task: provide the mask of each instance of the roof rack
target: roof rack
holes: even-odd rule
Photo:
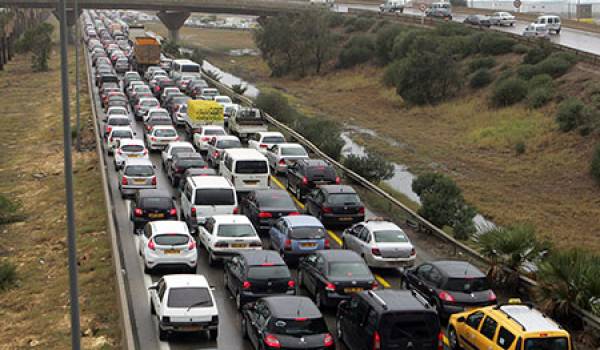
[[[426,308],[431,308],[431,305],[425,298],[421,293],[413,289],[411,289],[411,294]]]
[[[385,301],[372,290],[370,290],[368,291],[368,295],[369,295],[382,305],[383,309],[387,310],[388,308],[388,306]]]
[[[519,325],[520,325],[523,331],[527,331],[526,327],[520,322],[516,319],[514,318],[508,313],[504,310],[500,309],[502,308],[497,308],[497,310],[498,310],[504,314],[508,319],[513,321]],[[507,305],[511,305],[511,304],[504,304]]]

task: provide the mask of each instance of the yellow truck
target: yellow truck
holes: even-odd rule
[[[189,100],[187,107],[187,117],[184,122],[186,131],[191,135],[199,131],[202,126],[207,125],[216,125],[223,126],[224,122],[224,110],[222,105],[214,101],[206,100]]]

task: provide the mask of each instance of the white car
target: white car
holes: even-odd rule
[[[207,151],[208,147],[208,143],[212,137],[216,136],[220,136],[227,135],[223,127],[215,125],[207,125],[199,128],[193,135],[193,143],[196,148],[200,151]]]
[[[549,40],[549,36],[550,34],[548,28],[543,24],[530,23],[524,30],[522,34],[525,37],[535,37],[543,39]]]
[[[192,153],[196,152],[195,148],[191,143],[184,141],[178,141],[169,143],[167,147],[162,151],[161,155],[163,168],[166,169],[169,165],[169,163],[172,158],[174,154],[181,153]]]
[[[278,132],[258,132],[251,136],[248,141],[248,148],[252,148],[258,150],[261,154],[266,154],[267,150],[276,144],[286,143],[286,141],[282,133]]]
[[[126,107],[118,106],[112,106],[114,107],[109,107],[106,113],[106,119],[107,119],[113,116],[128,117],[129,112],[128,111]]]
[[[121,126],[122,127],[129,126],[131,125],[131,121],[129,119],[126,115],[111,115],[113,116],[108,117],[105,123],[104,128],[104,137],[107,137],[110,132],[112,128]]]
[[[152,108],[147,111],[147,112],[143,117],[143,122],[145,122],[151,117],[157,117],[170,118],[169,114],[167,110],[163,108]]]
[[[167,220],[162,220],[158,221],[151,221],[144,226],[143,233],[140,237],[138,251],[144,263],[144,269],[146,273],[150,273],[154,268],[160,265],[165,266],[172,266],[185,267],[191,272],[195,272],[197,264],[197,253],[196,242],[190,234],[187,226],[183,221]]]
[[[143,116],[147,113],[148,110],[155,108],[160,108],[160,104],[158,100],[156,98],[150,97],[144,97],[139,99],[138,103],[133,107],[134,111],[134,114],[137,120],[142,120]]]
[[[508,12],[494,12],[490,17],[490,21],[492,25],[507,26],[514,26],[516,22],[516,18]]]
[[[157,125],[151,129],[148,133],[145,133],[146,142],[147,146],[150,151],[160,149],[166,148],[169,143],[174,141],[178,141],[179,137],[174,127],[173,126]]]
[[[135,135],[131,127],[127,126],[121,126],[117,127],[113,127],[109,133],[106,142],[107,140],[106,148],[109,155],[112,155],[114,152],[114,150],[120,140],[125,139],[133,139]]]
[[[219,95],[214,97],[214,101],[220,104],[224,107],[227,105],[231,104],[233,103],[232,99],[228,96],[223,95]]]
[[[145,146],[142,140],[136,139],[122,139],[118,141],[118,145],[114,154],[114,165],[116,170],[121,169],[124,163],[129,159],[139,158],[140,159],[148,159],[148,151]]]
[[[237,148],[242,148],[241,142],[238,137],[231,135],[214,136],[208,141],[207,152],[207,161],[210,165],[214,167],[218,167],[219,163],[222,158],[223,154],[226,149]]]
[[[200,242],[206,249],[208,253],[208,262],[210,266],[214,266],[216,261],[235,255],[240,250],[262,250],[262,242],[250,220],[244,215],[216,215],[209,218],[199,227],[198,238]]]
[[[160,98],[160,100],[164,103],[165,100],[168,95],[174,93],[181,93],[180,89],[177,87],[165,87],[162,92]]]
[[[216,339],[218,335],[219,314],[214,296],[206,278],[202,275],[189,274],[164,275],[156,284],[149,287],[151,313],[157,317],[159,334],[159,340],[164,341],[168,340],[169,333],[177,332],[208,332],[209,338]]]
[[[196,99],[209,100],[213,100],[215,96],[219,96],[219,92],[218,89],[214,88],[202,88],[200,93],[197,97]]]
[[[287,172],[288,164],[292,164],[301,159],[309,159],[309,156],[303,146],[297,143],[284,143],[280,144],[277,144],[268,149],[266,153],[270,168],[272,169],[274,174],[284,173]]]
[[[177,125],[184,125],[185,121],[188,117],[188,108],[187,104],[181,104],[183,105],[178,105],[173,111],[173,113],[171,117],[174,124]]]

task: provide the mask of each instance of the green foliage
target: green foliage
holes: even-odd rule
[[[41,23],[31,29],[26,30],[21,38],[17,42],[15,46],[16,50],[21,53],[30,52],[32,53],[31,62],[31,68],[35,71],[48,71],[48,61],[52,47],[52,34],[54,27],[48,23]]]
[[[532,108],[539,108],[543,106],[549,102],[553,97],[554,93],[551,86],[540,86],[529,91],[527,98],[528,105]]]
[[[243,95],[247,90],[248,86],[247,85],[239,84],[235,84],[231,86],[231,87],[233,91],[234,92],[239,95]]]
[[[0,262],[0,291],[4,291],[9,289],[14,286],[17,279],[16,267],[12,263],[5,261]]]
[[[290,125],[295,119],[295,110],[290,106],[287,98],[279,92],[274,91],[272,92],[261,92],[258,96],[255,102],[256,106],[265,112],[269,114],[275,118],[283,123]]]
[[[517,155],[520,155],[525,153],[526,149],[526,144],[522,141],[520,141],[515,144],[515,151]]]
[[[11,201],[10,199],[5,196],[0,194],[0,225],[22,220],[25,218],[18,213],[21,206],[18,202]]]
[[[319,117],[311,118],[298,114],[296,118],[296,122],[294,128],[296,130],[301,130],[301,134],[309,140],[322,151],[331,157],[336,160],[340,159],[342,149],[345,143],[341,137],[341,129],[339,124],[334,121]],[[322,131],[327,130],[327,132]]]
[[[450,21],[437,25],[434,30],[435,35],[440,36],[450,37],[455,36],[466,36],[471,34],[474,32],[470,28],[460,23]]]
[[[480,68],[482,69],[479,69],[472,75],[469,83],[471,87],[477,89],[488,85],[492,80],[492,75],[489,69],[484,68]]]
[[[523,61],[524,64],[529,64],[534,65],[540,62],[548,57],[552,52],[552,47],[545,42],[528,50],[527,54],[524,56]]]
[[[340,52],[338,60],[338,67],[343,68],[348,68],[368,61],[373,57],[375,50],[375,45],[370,35],[358,35],[352,37],[350,40]]]
[[[357,17],[355,20],[351,21],[346,21],[346,23],[344,23],[346,33],[359,32],[365,32],[369,30],[373,25],[375,23],[375,19],[367,17]]]
[[[384,180],[390,179],[394,174],[394,167],[392,163],[375,153],[368,151],[365,156],[360,156],[352,154],[343,158],[343,164],[348,168],[352,170],[364,178],[372,182],[377,183]]]
[[[206,56],[204,51],[198,48],[194,48],[191,55],[191,60],[199,64],[202,64]]]
[[[395,59],[399,59],[404,58],[409,54],[414,46],[414,44],[419,36],[422,35],[422,31],[418,30],[406,30],[408,31],[403,31],[398,35],[394,38],[394,41],[392,47],[392,53],[391,57]]]
[[[482,68],[486,68],[489,69],[493,68],[496,64],[496,60],[492,57],[480,57],[472,60],[469,64],[469,70],[470,72],[474,72]]]
[[[172,56],[179,56],[180,52],[180,46],[175,42],[171,40],[166,40],[162,42],[161,47],[164,52]]]
[[[393,58],[392,53],[395,38],[403,31],[402,27],[397,25],[388,25],[383,27],[377,33],[375,41],[375,49],[377,57],[381,63],[385,64],[390,62]]]
[[[600,184],[600,145],[597,145],[594,150],[593,156],[591,161],[590,172],[594,180],[599,184]]]
[[[559,104],[558,108],[557,113],[555,118],[560,130],[564,132],[569,132],[584,124],[586,119],[585,112],[586,114],[586,109],[584,103],[578,99],[571,96]]]
[[[513,52],[514,52],[518,54],[527,54],[530,50],[530,49],[527,45],[521,44],[516,44],[513,48]]]
[[[481,38],[479,45],[480,52],[484,54],[494,55],[498,55],[505,54],[512,52],[513,48],[515,44],[515,40],[503,34],[499,33],[490,32],[486,32]]]
[[[450,0],[450,2],[452,6],[467,7],[467,1],[465,0]]]
[[[344,24],[345,19],[343,15],[339,13],[333,12],[328,15],[328,27],[333,28],[338,27]]]
[[[528,85],[529,89],[534,89],[542,87],[548,87],[553,88],[554,85],[553,80],[551,76],[547,74],[539,74],[534,76],[529,80]]]
[[[508,78],[504,80],[497,81],[492,91],[491,100],[493,104],[500,107],[504,106],[508,106],[519,102],[525,98],[527,94],[527,87],[526,82],[520,79],[516,78]]]
[[[530,79],[534,76],[539,75],[537,67],[533,65],[529,64],[521,64],[517,69],[517,74],[522,78],[526,80]]]
[[[556,56],[552,55],[545,59],[536,65],[537,70],[537,74],[548,74],[555,78],[559,77],[563,75],[574,65],[574,61],[571,61],[562,56],[558,55]]]
[[[212,70],[208,70],[203,68],[201,68],[202,72],[211,79],[215,80],[216,81],[221,81],[219,80],[223,77],[217,72]]]

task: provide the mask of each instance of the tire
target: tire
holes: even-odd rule
[[[230,291],[228,284],[228,276],[226,272],[224,272],[223,277],[224,288]]]
[[[216,262],[213,256],[212,252],[208,251],[208,262],[209,266],[214,267],[216,264]]]
[[[241,328],[242,338],[244,339],[248,339],[247,321],[246,320],[244,316],[242,314],[241,319]]]
[[[148,267],[145,263],[144,261],[144,273],[150,275],[152,274],[153,269]]]
[[[154,305],[153,301],[152,303],[151,301],[151,315],[156,315],[156,311]]]
[[[343,342],[343,332],[341,328],[341,323],[339,318],[337,318],[336,321],[336,337],[338,341]]]
[[[315,293],[315,304],[319,310],[322,310],[324,306],[320,290]]]
[[[218,329],[212,329],[214,330],[209,330],[209,339],[216,340],[218,336]]]
[[[456,333],[456,331],[454,327],[450,326],[448,329],[448,338],[449,346],[451,350],[460,350],[461,348],[458,342],[458,337]]]
[[[303,274],[304,274],[301,270],[298,274],[298,280],[297,287],[298,285],[298,290],[299,292],[302,288],[303,284],[303,276],[304,278]]]
[[[239,291],[238,291],[235,296],[235,300],[236,306],[238,310],[241,310],[242,306],[241,295]]]
[[[160,329],[160,325],[158,329],[159,331],[159,340],[162,341],[167,341],[168,339],[168,335],[169,335],[167,331]]]
[[[559,36],[561,29],[558,29],[556,32],[557,36],[558,34]]]

